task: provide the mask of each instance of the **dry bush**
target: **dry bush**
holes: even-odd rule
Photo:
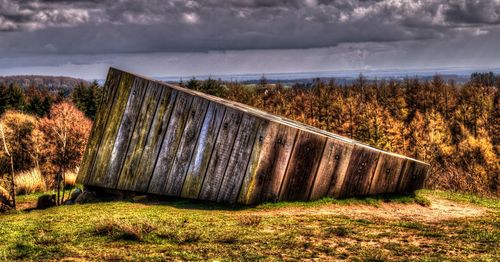
[[[39,169],[34,169],[16,174],[15,173],[16,194],[29,194],[37,192],[42,192],[46,191],[46,184],[44,179]]]
[[[38,149],[40,141],[35,138],[34,134],[37,127],[37,120],[35,117],[14,111],[7,111],[1,116],[0,121],[2,124],[5,137],[6,146],[13,158],[14,162],[14,170],[17,172],[29,170],[36,167],[40,159]],[[10,157],[8,157],[3,147],[0,150],[0,173],[10,173]]]

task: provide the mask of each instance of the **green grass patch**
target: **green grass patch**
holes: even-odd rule
[[[175,200],[156,203],[137,203],[120,201],[55,207],[44,210],[20,211],[15,213],[0,215],[0,260],[85,260],[105,261],[110,260],[127,261],[217,260],[221,261],[274,260],[310,260],[329,261],[343,259],[355,261],[386,261],[419,259],[427,261],[452,260],[456,261],[471,260],[497,261],[500,236],[500,223],[497,212],[487,212],[483,217],[435,222],[416,221],[405,219],[388,220],[367,216],[357,217],[355,212],[345,215],[315,213],[316,207],[327,207],[332,204],[339,205],[346,210],[360,208],[360,205],[380,206],[384,202],[404,203],[400,206],[405,209],[405,204],[414,204],[420,196],[432,200],[435,195],[427,190],[412,196],[400,196],[336,200],[324,199],[308,203],[283,203],[267,204],[256,207],[233,207],[183,200]],[[26,196],[23,200],[36,199],[36,196]],[[296,209],[305,211],[294,215]]]
[[[306,202],[289,202],[265,203],[257,206],[256,208],[261,209],[273,209],[277,208],[298,207],[316,207],[324,205],[332,204],[339,205],[366,205],[378,207],[384,202],[398,203],[405,204],[412,204],[416,203],[425,206],[429,206],[430,202],[424,195],[420,194],[408,194],[404,195],[394,194],[384,195],[361,197],[355,197],[343,199],[338,199],[326,197],[319,200]]]
[[[467,203],[495,209],[500,209],[500,198],[490,197],[484,197],[471,194],[446,191],[434,190],[422,190],[418,191],[418,195],[425,196],[440,197],[452,201]]]

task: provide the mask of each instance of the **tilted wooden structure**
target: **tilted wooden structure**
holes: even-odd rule
[[[279,201],[313,200],[328,196],[338,198],[373,194],[410,192],[422,187],[430,165],[420,161],[369,147],[357,142],[331,133],[261,111],[249,106],[179,87],[148,79],[111,68],[104,87],[104,94],[101,101],[77,181],[88,186],[173,196],[229,203],[251,204]]]

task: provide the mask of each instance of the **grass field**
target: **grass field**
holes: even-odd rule
[[[367,261],[406,260],[439,261],[445,260],[500,261],[500,202],[496,199],[489,199],[437,191],[420,191],[413,197],[372,198],[339,200],[326,199],[308,203],[286,203],[266,204],[252,208],[224,206],[180,200],[153,202],[108,202],[92,204],[64,206],[44,210],[20,211],[15,213],[0,215],[0,260],[146,260],[150,261],[179,260],[301,260],[305,259]],[[19,201],[25,204],[36,199],[36,195],[21,197]]]

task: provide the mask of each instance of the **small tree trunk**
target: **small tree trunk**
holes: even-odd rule
[[[61,203],[64,203],[65,193],[66,184],[65,181],[66,183],[65,176],[65,171],[63,167],[62,172],[62,196]]]
[[[60,170],[62,169],[59,169],[59,172],[57,174],[57,179],[56,177],[57,185],[57,199],[56,204],[59,205],[60,205],[60,189],[61,179],[61,175]]]
[[[16,209],[16,189],[14,175],[14,164],[12,155],[10,155],[10,159],[11,175],[11,191],[12,203],[13,209]]]

